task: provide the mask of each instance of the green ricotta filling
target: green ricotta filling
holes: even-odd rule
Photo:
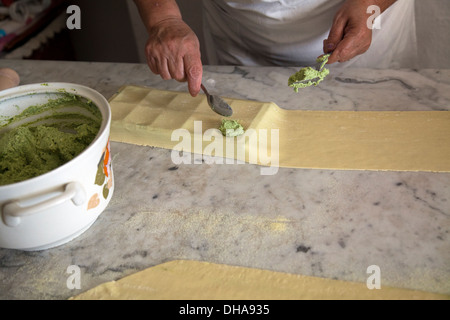
[[[330,55],[328,54],[321,57],[317,58],[316,62],[321,64],[319,70],[322,69],[322,71],[319,71],[314,68],[310,67],[305,67],[301,69],[293,75],[289,77],[288,82],[288,86],[293,87],[295,92],[298,92],[298,89],[308,87],[313,85],[316,86],[329,74],[330,70],[324,67],[328,61]]]
[[[240,123],[238,121],[229,119],[223,119],[221,125],[219,129],[222,133],[225,136],[232,137],[239,136],[243,134],[244,134],[244,129]]]
[[[55,112],[49,116],[42,118],[48,122],[43,124],[31,123],[24,124],[8,130],[5,124],[4,129],[0,136],[0,186],[20,182],[46,173],[70,161],[88,147],[95,138],[99,130],[101,122],[101,115],[96,107],[92,102],[82,100],[79,96],[68,95],[62,98],[51,100],[46,104],[29,107],[20,114],[8,120],[7,125],[28,117],[39,114],[47,110],[56,110],[67,107],[76,107],[90,111],[93,116],[89,117],[81,113]]]

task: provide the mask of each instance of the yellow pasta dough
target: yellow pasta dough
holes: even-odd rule
[[[450,172],[450,111],[325,111],[284,110],[273,103],[268,103],[235,99],[226,99],[234,111],[233,118],[240,121],[246,133],[238,137],[219,138],[214,129],[220,126],[222,117],[214,113],[209,107],[205,96],[201,95],[194,98],[187,93],[158,90],[139,86],[124,86],[110,100],[112,111],[112,120],[111,139],[115,141],[191,152],[212,156],[228,158],[268,166],[319,169],[417,171]]]
[[[306,299],[311,300],[344,299],[348,300],[363,299],[393,300],[402,299],[412,299],[449,300],[448,296],[426,292],[385,287],[378,289],[368,289],[366,283],[349,282],[263,270],[196,261],[182,260],[175,260],[145,270],[126,277],[120,280],[105,283],[72,298],[76,300],[96,300],[100,299],[113,300],[245,300],[253,299],[258,300],[297,300]]]

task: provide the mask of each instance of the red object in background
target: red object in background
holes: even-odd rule
[[[51,4],[32,21],[27,24],[25,30],[21,30],[19,34],[12,33],[6,36],[0,38],[0,52],[9,52],[13,50],[20,45],[27,41],[31,37],[39,32],[46,26],[56,17],[65,10],[63,5],[66,0],[51,0]],[[16,2],[14,1],[9,0],[0,0],[0,4],[6,1]]]
[[[4,6],[8,7],[15,1],[13,0],[1,0],[1,2],[2,2]]]

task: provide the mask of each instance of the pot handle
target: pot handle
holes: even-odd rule
[[[86,200],[86,194],[84,189],[80,183],[76,182],[72,182],[65,185],[63,193],[55,197],[36,204],[25,207],[20,206],[20,201],[17,201],[6,204],[3,208],[3,216],[5,224],[11,227],[15,227],[19,225],[21,221],[21,217],[29,216],[50,208],[70,200],[77,206],[81,206]]]

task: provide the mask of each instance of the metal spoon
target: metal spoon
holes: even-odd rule
[[[201,84],[201,87],[207,97],[207,100],[210,107],[213,111],[221,115],[226,117],[230,117],[233,113],[232,109],[223,99],[216,95],[210,95],[206,88],[205,88],[203,84]]]

